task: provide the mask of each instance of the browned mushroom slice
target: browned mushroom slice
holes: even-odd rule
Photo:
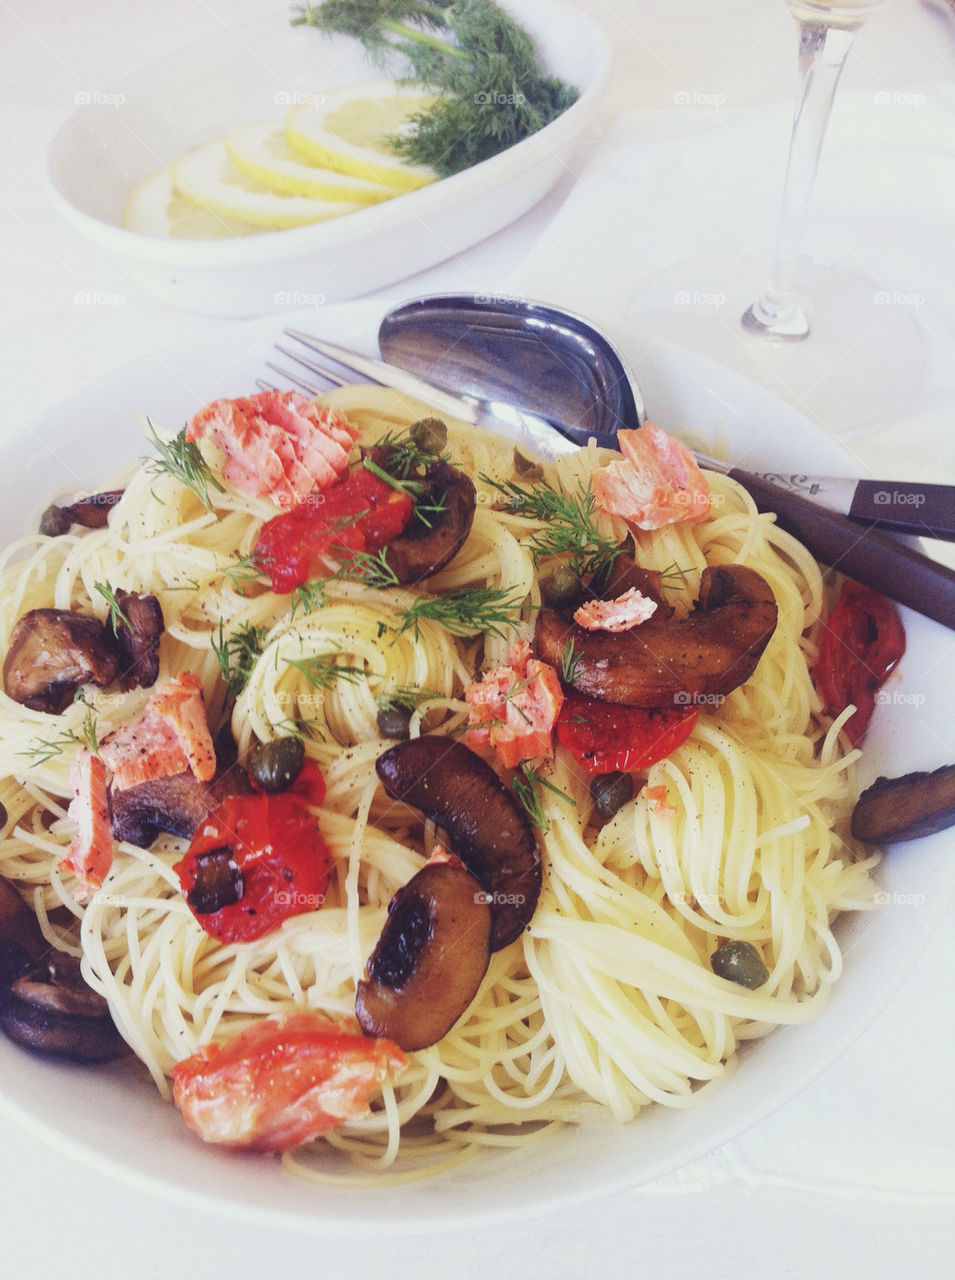
[[[616,633],[586,630],[557,613],[545,611],[539,615],[536,634],[538,656],[557,667],[573,644],[573,687],[590,696],[618,704],[647,708],[685,705],[698,695],[725,695],[746,681],[752,674],[777,624],[777,607],[770,585],[755,571],[739,564],[704,569],[696,608],[683,619],[654,616],[632,630]]]
[[[0,877],[0,1004],[2,1004],[5,992],[15,980],[27,972],[31,964],[40,958],[48,949],[37,919],[14,887]]]
[[[123,679],[132,686],[148,687],[156,683],[159,673],[159,644],[164,628],[164,620],[160,603],[154,595],[130,593],[119,587],[115,592],[116,603],[123,616],[116,619],[115,634],[123,665],[122,671]]]
[[[182,837],[191,837],[199,825],[227,795],[248,793],[251,789],[246,771],[237,765],[235,746],[230,734],[220,733],[216,739],[217,774],[211,783],[200,782],[190,771],[151,780],[124,789],[110,788],[109,799],[112,832],[117,840],[129,842],[147,849],[159,833],[164,832]]]
[[[357,984],[356,1017],[365,1034],[392,1040],[404,1051],[415,1051],[436,1043],[448,1032],[474,999],[488,966],[490,954],[491,912],[487,903],[488,895],[470,873],[455,863],[433,863],[424,867],[392,898],[386,923],[368,963],[368,980]]]
[[[894,778],[880,777],[862,793],[854,809],[851,821],[852,836],[871,843],[907,841],[929,835],[955,824],[955,765],[948,765],[931,772],[914,772]]]
[[[46,961],[14,981],[0,1011],[0,1024],[9,1037],[23,1046],[40,1052],[60,1054],[80,1061],[99,1062],[122,1056],[128,1052],[111,1019],[107,1002],[87,985],[81,974],[79,961],[74,957],[56,952]]]
[[[491,767],[462,743],[435,735],[425,735],[391,747],[378,758],[375,767],[388,795],[421,810],[435,825],[446,832],[452,849],[492,897],[492,950],[499,950],[518,937],[532,917],[541,888],[540,856],[528,817]]]
[[[475,487],[469,477],[439,458],[429,466],[420,484],[421,490],[415,499],[416,515],[403,533],[389,543],[384,553],[389,567],[401,584],[412,584],[432,575],[448,564],[466,540],[472,527],[476,503]]]
[[[123,496],[124,490],[115,490],[92,494],[71,504],[62,506],[52,504],[44,511],[40,521],[39,532],[48,536],[56,536],[68,532],[74,523],[87,528],[106,528],[110,511]]]
[[[42,608],[32,610],[22,616],[14,627],[3,669],[3,689],[10,698],[34,710],[58,714],[71,702],[76,691],[83,683],[90,683],[103,687],[111,683],[120,672],[121,657],[115,640],[97,619],[66,610]]]
[[[608,575],[596,575],[585,587],[585,594],[604,600],[613,600],[634,588],[657,605],[655,620],[669,619],[674,613],[672,606],[667,603],[662,594],[662,575],[658,572],[644,568],[631,559],[621,556],[615,559]]]

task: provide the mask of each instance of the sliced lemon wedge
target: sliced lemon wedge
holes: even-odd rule
[[[394,190],[378,182],[371,182],[307,162],[289,148],[282,125],[271,122],[243,124],[231,130],[225,139],[226,151],[233,164],[242,172],[273,190],[306,197],[317,197],[327,201],[343,200],[364,205],[380,202],[393,196]]]
[[[168,168],[154,173],[137,185],[126,204],[122,222],[126,229],[152,237],[184,239],[204,239],[229,238],[259,233],[267,229],[238,219],[223,216],[201,207],[184,198],[174,187],[171,172]]]
[[[179,193],[195,204],[222,217],[237,219],[263,228],[284,229],[337,217],[363,207],[357,203],[341,200],[332,201],[275,191],[239,170],[230,159],[223,139],[219,139],[193,148],[170,165],[173,182]]]
[[[410,117],[428,108],[435,99],[433,94],[380,79],[333,90],[311,101],[289,107],[286,119],[286,140],[291,150],[307,161],[403,191],[419,188],[437,179],[437,174],[429,167],[403,163],[390,149],[388,138],[410,128]]]

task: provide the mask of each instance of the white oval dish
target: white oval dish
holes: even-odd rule
[[[534,37],[546,69],[580,88],[579,101],[538,134],[470,169],[425,188],[327,222],[230,240],[165,240],[130,232],[121,225],[124,206],[136,184],[189,148],[222,135],[241,122],[282,118],[288,105],[333,87],[366,80],[372,73],[358,41],[290,27],[286,10],[224,33],[124,78],[108,92],[93,94],[67,119],[48,148],[48,177],[55,202],[75,229],[112,255],[130,279],[167,302],[208,314],[237,317],[287,310],[293,300],[307,297],[311,304],[352,298],[423,270],[458,253],[514,221],[539,201],[564,173],[584,130],[594,119],[610,79],[609,40],[591,18],[564,0],[508,0],[506,6]]]
[[[730,1140],[796,1095],[854,1041],[887,1002],[919,954],[955,887],[955,832],[949,831],[893,849],[878,872],[886,909],[842,919],[839,928],[846,968],[825,1011],[811,1024],[781,1028],[744,1049],[738,1071],[689,1111],[650,1107],[631,1125],[571,1128],[517,1153],[493,1151],[434,1181],[367,1190],[306,1184],[289,1176],[270,1157],[230,1154],[203,1146],[185,1127],[175,1109],[161,1102],[149,1080],[125,1063],[88,1069],[34,1057],[0,1037],[0,1105],[47,1139],[80,1158],[149,1191],[253,1219],[331,1232],[415,1233],[530,1216],[632,1188],[681,1166]],[[268,318],[149,356],[85,387],[0,446],[0,537],[5,544],[33,527],[49,493],[63,486],[95,488],[110,472],[147,451],[134,415],[145,411],[158,426],[176,428],[196,407],[217,396],[249,393],[280,332],[282,321]],[[719,366],[667,344],[656,344],[632,366],[652,417],[666,427],[682,427],[709,438],[723,432],[731,458],[755,468],[853,475],[849,455],[795,410]],[[861,780],[939,765],[938,751],[951,734],[952,694],[948,678],[955,649],[954,634],[906,610],[907,652],[890,687],[893,696],[877,708],[868,736]],[[294,316],[295,325],[372,353],[382,304],[358,303]],[[918,898],[919,910],[903,907]]]

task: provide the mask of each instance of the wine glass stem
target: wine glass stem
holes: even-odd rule
[[[821,152],[830,117],[838,81],[855,36],[855,28],[833,27],[818,19],[797,18],[799,29],[799,75],[789,154],[770,274],[762,295],[743,318],[744,325],[767,336],[794,339],[805,338],[809,332],[809,322],[793,293],[795,275]]]

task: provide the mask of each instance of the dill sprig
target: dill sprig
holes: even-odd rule
[[[421,0],[327,0],[323,3],[302,5],[292,23],[359,38],[373,63],[382,70],[394,56],[406,59],[412,71],[407,79],[438,93],[434,104],[412,118],[413,128],[391,139],[393,150],[413,163],[431,166],[441,176],[450,176],[504,150],[541,129],[578,99],[578,91],[558,78],[543,74],[532,38],[512,17],[491,0],[426,3]]]
[[[576,676],[579,662],[579,658],[575,653],[575,641],[572,637],[569,643],[560,652],[560,674],[563,684],[572,684]]]
[[[376,696],[376,706],[382,711],[413,709],[425,701],[443,696],[436,691],[417,686],[403,686],[397,689],[387,691]]]
[[[597,521],[597,504],[590,485],[579,481],[576,493],[568,493],[541,482],[525,485],[512,481],[497,481],[485,474],[479,478],[502,494],[496,505],[497,509],[543,522],[546,526],[532,535],[528,544],[535,562],[551,557],[569,555],[569,564],[579,576],[608,571],[621,551],[614,539],[601,533]]]
[[[329,690],[337,681],[342,680],[348,683],[356,683],[366,675],[363,668],[340,663],[334,655],[322,654],[298,660],[285,658],[286,663],[300,672],[312,687],[319,690]]]
[[[213,505],[209,489],[225,492],[224,487],[215,476],[203,457],[196,441],[186,441],[185,428],[166,442],[157,434],[151,422],[147,420],[147,426],[151,442],[159,457],[147,459],[147,467],[152,474],[168,473],[193,492],[207,509],[211,510]]]
[[[371,473],[395,490],[409,495],[412,499],[414,517],[429,528],[433,528],[433,521],[438,519],[444,514],[447,503],[447,493],[432,496],[432,488],[426,481],[411,477],[410,466],[406,469],[407,458],[396,464],[396,470],[404,471],[404,475],[396,475],[381,467],[371,457],[364,457],[362,465]],[[430,463],[434,462],[434,455],[421,455],[430,458]],[[413,452],[419,452],[412,444]]]
[[[261,654],[269,627],[257,627],[249,623],[242,624],[234,633],[225,638],[221,620],[218,629],[218,639],[212,638],[211,643],[229,693],[237,696],[242,693],[248,683],[256,662]]]
[[[274,723],[272,727],[289,735],[312,740],[326,741],[326,737],[320,728],[313,720],[298,716],[291,716]]]
[[[81,688],[74,697],[74,702],[80,702],[86,705],[87,709],[79,731],[65,730],[53,739],[35,739],[33,745],[18,754],[30,757],[33,764],[43,764],[60,755],[69,747],[76,746],[84,747],[99,758],[98,722],[94,706],[90,703]]]
[[[520,763],[511,783],[511,787],[533,826],[545,834],[550,828],[550,823],[545,813],[539,789],[543,787],[573,807],[576,807],[575,800],[539,774],[527,761]]]
[[[411,629],[417,642],[419,638],[419,623],[424,620],[434,621],[454,635],[465,636],[481,633],[489,633],[505,639],[503,627],[515,629],[520,625],[520,618],[515,615],[522,606],[523,599],[519,594],[499,588],[477,587],[456,589],[443,596],[419,596],[400,615],[401,621],[398,636]]]
[[[111,625],[114,635],[118,634],[118,629],[120,624],[124,625],[129,631],[133,630],[131,622],[119,603],[111,586],[106,582],[95,581],[94,588],[106,601],[109,611]]]
[[[314,612],[323,607],[326,601],[326,580],[317,578],[309,579],[295,587],[290,595],[289,621],[293,621],[297,612],[301,609],[307,614]]]
[[[245,595],[245,587],[262,581],[262,570],[260,565],[253,555],[237,554],[233,559],[219,567],[219,572],[228,579],[233,589],[239,594]]]

